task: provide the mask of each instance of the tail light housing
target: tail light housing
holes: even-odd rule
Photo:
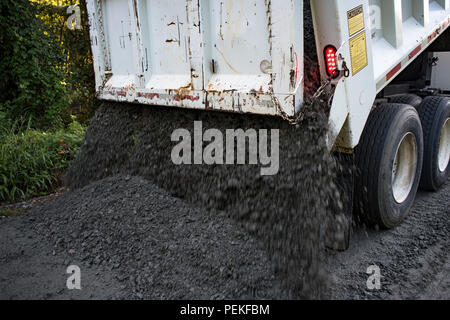
[[[329,45],[325,47],[324,52],[324,58],[326,70],[327,75],[334,79],[338,77],[340,73],[338,69],[337,61],[336,56],[337,49],[333,46]]]

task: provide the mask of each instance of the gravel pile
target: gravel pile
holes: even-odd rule
[[[143,178],[118,175],[91,184],[84,188],[73,191],[55,202],[37,209],[29,216],[22,219],[32,219],[34,231],[42,236],[52,244],[57,255],[71,255],[69,260],[77,260],[98,270],[105,270],[99,273],[113,272],[118,282],[123,284],[123,289],[129,294],[129,298],[140,299],[280,299],[289,297],[275,276],[273,267],[262,245],[221,212],[202,212],[169,195]]]
[[[92,120],[79,156],[70,169],[65,178],[67,185],[74,189],[85,186],[94,181],[118,174],[125,174],[144,177],[174,196],[205,210],[221,210],[244,227],[249,232],[261,240],[275,266],[277,274],[285,281],[294,297],[317,297],[323,295],[325,282],[321,273],[321,265],[324,229],[330,215],[330,208],[342,208],[338,190],[333,182],[336,164],[326,149],[324,136],[326,120],[318,115],[310,117],[297,127],[291,126],[281,119],[244,115],[182,110],[132,105],[121,103],[105,103]],[[177,144],[171,141],[171,134],[175,129],[184,128],[193,133],[194,121],[202,121],[204,131],[210,128],[216,128],[223,132],[227,129],[280,129],[279,172],[276,176],[261,176],[259,165],[174,165],[171,159],[171,150]],[[80,198],[80,205],[85,202]]]

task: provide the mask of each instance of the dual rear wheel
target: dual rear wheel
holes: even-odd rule
[[[422,123],[425,143],[424,164],[420,185],[423,189],[431,191],[437,191],[446,181],[449,175],[450,169],[449,163],[450,157],[450,99],[436,96],[432,96],[424,99],[418,110]]]
[[[356,172],[354,190],[354,207],[357,214],[364,223],[383,229],[389,229],[398,226],[407,216],[413,204],[419,186],[428,190],[438,190],[448,179],[450,168],[450,98],[434,96],[425,98],[421,103],[417,103],[417,99],[413,99],[415,106],[398,103],[386,103],[375,108],[371,113],[359,145],[355,151]]]

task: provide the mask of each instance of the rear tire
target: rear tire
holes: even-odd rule
[[[403,104],[382,104],[373,110],[369,117],[359,145],[355,150],[355,162],[357,170],[355,180],[355,209],[362,221],[369,225],[384,229],[396,228],[407,217],[416,195],[420,180],[423,157],[423,136],[421,124],[417,111],[411,106]]]
[[[401,104],[405,104],[410,105],[417,109],[422,102],[422,98],[416,95],[412,94],[400,94],[402,95],[397,95],[389,97],[389,101],[390,103]]]
[[[449,161],[450,155],[450,99],[445,97],[431,96],[424,99],[418,110],[422,124],[424,136],[424,160],[420,187],[427,190],[436,191],[447,181],[450,173],[450,165]]]

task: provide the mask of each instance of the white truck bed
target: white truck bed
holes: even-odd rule
[[[277,111],[273,104],[273,97],[277,98],[283,111],[293,116],[296,108],[301,106],[302,92],[301,85],[302,73],[303,31],[302,27],[303,1],[246,1],[126,0],[88,0],[92,39],[97,81],[97,89],[101,99],[135,102],[147,104],[268,114],[276,115]]]
[[[303,103],[304,70],[303,61],[303,0],[225,0],[221,1],[195,0],[87,0],[96,78],[96,88],[100,99],[144,104],[273,115],[293,116],[300,111]],[[334,92],[330,115],[329,143],[344,151],[353,149],[358,143],[377,93],[388,84],[440,35],[450,24],[450,0],[311,0],[318,57],[322,79],[326,79],[324,48],[330,45],[335,46],[339,76],[333,80]]]

